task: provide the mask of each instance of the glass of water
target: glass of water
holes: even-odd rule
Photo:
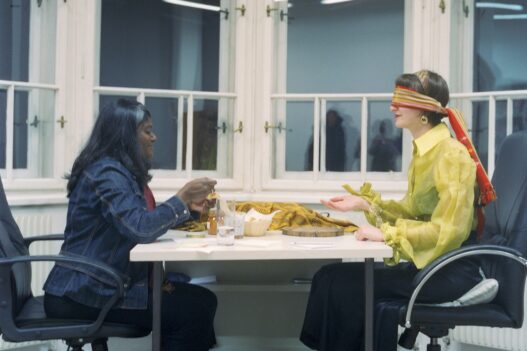
[[[245,220],[245,215],[247,215],[243,212],[235,212],[233,218],[233,224],[235,236],[236,239],[240,239],[243,238],[244,234]]]
[[[234,244],[235,237],[234,228],[235,227],[231,226],[224,225],[218,227],[217,236],[217,241],[218,245],[230,246]]]

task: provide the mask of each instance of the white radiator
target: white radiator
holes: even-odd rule
[[[52,234],[52,219],[51,215],[25,215],[23,216],[15,216],[15,219],[24,237],[28,237],[41,235]],[[53,264],[44,262],[42,263],[32,263],[32,291],[35,296],[43,294],[42,286]],[[52,241],[45,241],[41,242],[36,242],[31,245],[30,249],[31,255],[57,254],[60,247],[60,242]],[[13,343],[6,342],[0,339],[0,350],[14,350],[18,348],[31,345],[35,346],[45,344],[49,344],[49,342],[35,342]]]
[[[505,328],[473,327],[457,327],[450,333],[452,340],[461,343],[487,347],[513,351],[527,351],[527,289],[524,299],[524,322],[522,328],[519,329]]]
[[[15,216],[15,219],[24,237],[30,237],[50,234],[54,234],[52,231],[52,215],[27,215],[25,216]],[[32,291],[35,296],[44,294],[43,293],[42,287],[48,274],[54,264],[51,262],[43,262],[41,263],[32,263]],[[57,254],[60,248],[61,241],[36,241],[30,247],[30,251],[31,255],[38,255]]]

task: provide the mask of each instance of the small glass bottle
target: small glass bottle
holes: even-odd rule
[[[218,226],[216,212],[217,214],[216,208],[210,208],[208,212],[207,228],[209,236],[210,235],[216,235]]]

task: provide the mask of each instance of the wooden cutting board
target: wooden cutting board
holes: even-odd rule
[[[337,227],[325,227],[303,226],[298,227],[286,227],[282,229],[282,233],[285,235],[305,237],[324,237],[343,236],[344,232],[343,228]]]

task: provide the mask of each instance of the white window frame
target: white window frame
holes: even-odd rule
[[[403,134],[402,172],[367,172],[368,101],[389,101],[392,93],[372,94],[285,94],[286,89],[287,35],[287,21],[280,21],[280,11],[287,11],[287,2],[277,2],[270,0],[259,0],[260,8],[270,8],[272,13],[269,17],[262,11],[259,15],[263,40],[258,49],[256,65],[264,68],[255,80],[262,83],[261,91],[255,86],[259,99],[264,101],[261,107],[255,106],[255,111],[260,111],[260,122],[263,127],[266,121],[269,125],[281,125],[286,128],[285,120],[275,120],[274,116],[284,116],[287,101],[304,101],[313,103],[313,135],[314,141],[313,172],[285,172],[285,131],[276,142],[276,166],[272,162],[273,144],[273,135],[276,131],[265,132],[263,128],[256,128],[256,134],[260,134],[263,153],[259,163],[261,168],[255,172],[262,175],[255,178],[256,189],[263,192],[280,192],[289,191],[296,196],[299,190],[314,192],[333,192],[340,191],[343,182],[348,182],[357,188],[364,181],[372,181],[377,189],[391,191],[400,194],[402,189],[406,187],[406,172],[410,159],[411,138],[407,132]],[[322,162],[320,169],[324,170],[325,156],[324,133],[320,134],[320,129],[324,127],[324,106],[327,100],[336,101],[359,101],[361,105],[361,164],[359,172],[325,172],[324,177],[320,177],[319,158]],[[417,12],[422,12],[414,0],[405,0],[405,8],[404,51],[406,57],[413,40],[409,33],[412,27],[409,25]],[[273,178],[273,167],[277,167],[277,176]],[[409,60],[405,58],[405,68]],[[254,158],[258,160],[258,152]],[[318,143],[322,137],[322,144]],[[273,113],[276,107],[277,113]]]
[[[14,194],[11,198],[14,203],[41,203],[49,200],[53,203],[59,203],[64,202],[62,192],[64,188],[64,156],[65,134],[63,129],[55,121],[64,115],[64,72],[55,68],[60,66],[64,61],[64,34],[61,30],[64,26],[66,18],[63,3],[56,0],[43,2],[39,7],[36,2],[30,1],[29,78],[27,82],[0,80],[0,88],[7,91],[6,112],[6,167],[0,170],[5,188]],[[28,125],[28,152],[27,161],[28,167],[23,169],[13,169],[14,127],[14,98],[17,91],[25,91],[30,92],[28,103],[28,116],[34,116],[41,108],[52,109],[53,136],[44,136],[37,130]],[[40,177],[35,173],[42,163],[47,161],[46,156],[52,163],[50,169],[51,177],[47,178]],[[53,84],[38,82],[45,76],[49,76],[50,64],[54,64]],[[52,142],[52,155],[47,155],[40,152],[40,146],[46,142]],[[40,100],[39,91],[54,92],[53,102]],[[54,62],[49,63],[43,57],[54,57]],[[55,40],[54,46],[45,45],[48,40]],[[45,195],[37,193],[26,193],[43,190],[47,191]],[[52,27],[56,28],[54,33],[48,30]],[[49,52],[49,48],[54,48],[54,52]],[[29,124],[33,121],[25,121]]]
[[[65,2],[56,0],[57,31],[56,35],[55,84],[2,81],[0,85],[11,90],[9,99],[13,100],[15,89],[44,89],[55,91],[55,117],[64,116],[67,122],[63,130],[57,122],[54,131],[54,179],[21,178],[12,170],[0,170],[6,187],[10,193],[10,204],[61,204],[66,203],[64,173],[68,170],[87,138],[96,117],[98,94],[108,94],[112,88],[142,101],[149,96],[179,98],[180,112],[195,98],[234,99],[234,117],[232,129],[243,123],[243,132],[233,134],[232,178],[218,180],[217,190],[241,200],[295,201],[314,204],[320,197],[342,192],[341,185],[346,182],[357,188],[365,180],[372,181],[375,189],[393,199],[406,191],[405,171],[411,156],[411,138],[407,132],[403,139],[403,172],[377,174],[365,171],[366,157],[361,156],[361,172],[329,172],[323,177],[276,179],[271,178],[272,138],[263,128],[266,121],[271,122],[273,99],[306,99],[314,102],[313,122],[323,129],[325,115],[314,112],[324,110],[324,101],[337,99],[360,101],[362,105],[361,152],[366,152],[367,138],[367,102],[375,98],[385,99],[392,93],[371,94],[314,94],[299,96],[274,90],[274,26],[280,11],[272,11],[268,17],[266,7],[286,6],[272,0],[232,0],[228,2],[230,18],[235,17],[236,22],[226,21],[221,24],[235,27],[230,43],[237,49],[220,71],[220,75],[227,77],[232,81],[221,78],[219,93],[189,91],[134,89],[98,86],[101,0],[78,0]],[[425,67],[437,71],[450,82],[452,99],[461,99],[465,116],[470,117],[471,101],[489,101],[489,169],[491,174],[494,166],[496,101],[507,100],[507,135],[512,131],[512,108],[514,100],[527,98],[527,91],[471,93],[472,70],[465,68],[472,65],[473,29],[473,15],[464,18],[461,6],[448,1],[445,13],[441,13],[435,1],[405,0],[405,51],[404,71],[411,72]],[[191,178],[208,173],[182,171],[178,173],[154,170],[153,188],[160,199],[172,194]],[[473,0],[467,0],[466,4],[473,8]],[[9,105],[11,120],[13,105],[12,101]],[[52,1],[42,1],[43,8]],[[324,156],[323,146],[317,151]],[[241,14],[241,7],[245,5],[245,14]],[[192,155],[180,155],[190,160]],[[223,53],[219,60],[227,60]],[[12,156],[12,145],[7,154]],[[226,85],[234,88],[227,92]]]
[[[234,190],[240,190],[244,188],[243,179],[244,175],[243,162],[245,151],[243,144],[247,130],[243,119],[239,117],[243,114],[246,107],[240,99],[240,95],[247,97],[249,94],[240,94],[242,77],[239,68],[243,69],[243,65],[236,65],[246,45],[243,35],[246,25],[245,16],[241,16],[234,1],[222,0],[221,7],[229,11],[228,20],[222,12],[217,15],[221,16],[220,27],[220,53],[219,92],[214,92],[117,87],[99,86],[99,76],[101,5],[101,0],[95,3],[95,18],[96,26],[94,63],[93,92],[93,118],[91,122],[93,126],[98,108],[98,98],[100,94],[107,95],[120,95],[129,96],[144,104],[147,97],[173,98],[178,99],[178,131],[177,166],[175,170],[151,170],[154,176],[151,186],[154,190],[168,191],[181,187],[192,178],[204,176],[215,178],[232,170],[232,176],[218,179],[223,189]],[[218,123],[220,127],[225,122],[227,130],[224,134],[220,128],[218,132],[217,161],[217,171],[192,170],[193,119],[188,117],[193,115],[195,100],[218,100]],[[183,128],[184,110],[187,117],[186,144],[186,154],[182,156],[183,144]],[[181,168],[184,156],[186,169]],[[232,100],[234,104],[226,104],[225,100]],[[82,139],[87,139],[87,133]],[[228,93],[230,87],[233,91]],[[238,130],[242,125],[242,131]]]

